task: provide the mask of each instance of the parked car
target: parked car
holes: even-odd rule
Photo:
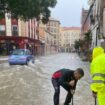
[[[34,57],[28,49],[15,49],[17,50],[13,50],[9,57],[8,61],[10,65],[17,64],[21,64],[28,65],[29,61],[32,61],[34,64]]]

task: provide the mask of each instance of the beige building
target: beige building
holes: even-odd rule
[[[54,37],[54,41],[55,49],[58,53],[59,49],[59,44],[60,30],[60,21],[56,20],[57,19],[50,18],[48,23],[47,26],[47,31],[53,35]]]
[[[45,37],[45,50],[46,54],[45,52],[46,55],[53,54],[57,53],[56,52],[56,50],[54,44],[54,38],[53,34],[49,33],[46,29],[45,31],[46,32]]]
[[[75,50],[74,47],[75,41],[80,39],[80,35],[81,31],[80,27],[63,27],[61,30],[61,36],[60,40],[61,38],[60,45],[61,47],[60,48],[61,52],[70,52]]]
[[[46,24],[43,24],[42,21],[40,21],[39,26],[39,39],[42,43],[43,41],[43,46],[41,46],[41,50],[43,50],[43,51],[45,55],[54,54],[55,53],[54,40],[54,35],[47,30],[47,28]],[[44,48],[42,48],[42,47],[43,47]]]

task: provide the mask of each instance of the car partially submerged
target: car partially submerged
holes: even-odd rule
[[[8,61],[10,65],[18,64],[22,65],[20,64],[28,65],[29,61],[32,61],[34,64],[34,59],[35,61],[34,57],[30,51],[31,50],[25,49],[15,49],[15,51],[14,49],[9,57]]]

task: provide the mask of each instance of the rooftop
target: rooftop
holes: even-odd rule
[[[60,23],[60,21],[54,18],[50,17],[49,20],[51,21],[55,21]]]
[[[63,32],[65,30],[81,30],[81,28],[79,27],[64,27],[62,28]]]

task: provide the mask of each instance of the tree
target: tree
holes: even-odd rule
[[[57,2],[57,0],[1,0],[2,6],[2,8],[0,8],[0,15],[7,12],[7,13],[11,13],[12,17],[19,18],[26,20],[30,19],[35,18],[39,19],[40,18],[40,14],[44,15],[43,16],[42,20],[45,24],[47,22],[50,15],[50,9],[48,8],[52,7],[50,8],[54,8]]]
[[[77,41],[75,41],[75,47],[74,45],[75,49],[79,49],[79,48],[83,47],[83,46],[85,42],[86,41],[80,39]]]
[[[79,41],[75,41],[75,46],[74,44],[75,49],[79,49],[80,45]]]
[[[85,33],[85,37],[84,40],[90,43],[92,40],[92,35],[90,29],[89,31]]]

